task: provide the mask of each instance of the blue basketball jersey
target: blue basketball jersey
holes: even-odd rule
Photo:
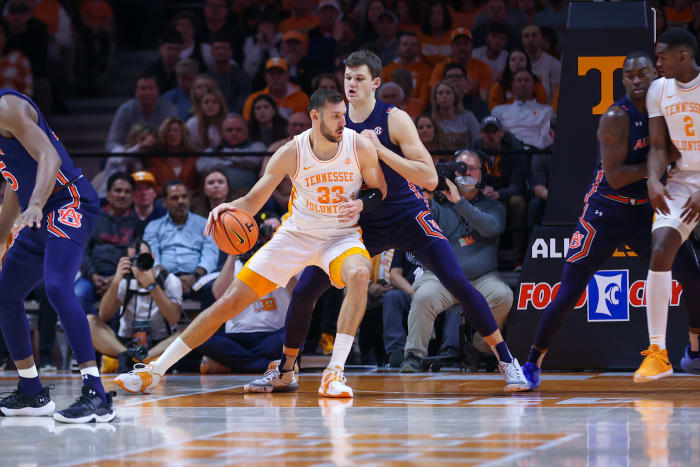
[[[381,160],[379,160],[387,185],[387,193],[386,197],[377,209],[369,213],[362,213],[359,222],[361,227],[389,225],[406,216],[414,217],[422,211],[430,210],[423,196],[421,188],[411,183]],[[397,154],[403,156],[400,148],[391,142],[388,126],[388,119],[389,113],[393,106],[377,99],[371,114],[362,122],[353,122],[346,114],[347,126],[359,133],[366,129],[371,129],[376,133],[380,142],[386,147]],[[389,230],[386,235],[393,235]]]
[[[648,123],[648,117],[637,109],[630,100],[626,94],[625,96],[614,104],[627,112],[629,120],[629,131],[628,152],[624,162],[626,164],[633,164],[644,163],[647,159],[649,149],[648,134],[649,136]],[[627,198],[643,199],[648,197],[647,189],[645,180],[640,180],[625,186],[618,189],[613,189],[608,183],[602,168],[602,162],[600,161],[593,180],[590,188],[601,194],[606,195],[619,196]],[[598,158],[599,162],[601,157],[599,152]]]
[[[0,173],[18,197],[20,207],[23,211],[27,206],[35,186],[37,169],[37,162],[16,138],[8,138],[0,135]],[[38,115],[37,123],[47,136],[55,148],[61,160],[61,165],[57,174],[55,185],[57,189],[71,181],[75,180],[81,176],[81,171],[73,163],[65,148],[51,129],[36,104],[28,97],[16,91],[0,87],[0,97],[9,94],[15,95],[28,101],[34,108]],[[53,198],[49,198],[46,205],[50,205]],[[51,197],[65,195],[57,193]]]

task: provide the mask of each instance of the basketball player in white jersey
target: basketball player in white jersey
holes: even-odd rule
[[[289,280],[306,266],[315,265],[323,269],[337,288],[348,287],[342,307],[358,320],[364,315],[370,271],[369,255],[363,243],[357,222],[363,205],[357,198],[364,181],[368,188],[380,191],[382,197],[386,195],[386,183],[378,162],[376,150],[371,142],[345,126],[346,105],[340,93],[322,88],[311,96],[309,105],[312,128],[295,137],[273,155],[262,177],[247,195],[230,203],[222,203],[210,213],[205,231],[209,236],[213,224],[223,212],[240,210],[255,216],[285,176],[291,177],[293,189],[290,199],[290,215],[278,229],[272,239],[249,260],[223,295],[195,319],[155,362],[147,365],[137,364],[132,372],[118,376],[114,382],[127,392],[147,392],[159,382],[163,374],[175,363],[214,334],[223,323],[239,314],[249,305],[278,287],[285,287]],[[344,382],[342,367],[329,366],[324,373],[319,394],[330,397],[352,397],[352,391]],[[289,388],[294,391],[297,385],[294,380]]]
[[[648,188],[649,199],[656,213],[652,227],[652,240],[650,264],[646,285],[648,331],[651,345],[641,354],[646,357],[634,375],[634,382],[645,382],[659,379],[674,373],[665,346],[668,308],[672,290],[671,268],[675,257],[683,242],[687,240],[700,218],[700,71],[694,62],[697,51],[697,40],[686,28],[671,28],[660,36],[656,44],[657,66],[665,76],[654,81],[649,88],[646,100],[649,119]],[[690,345],[682,361],[684,369],[700,369],[698,338],[699,328],[690,323],[689,329]],[[672,143],[680,154],[664,186],[661,181],[666,169],[669,150],[669,136]]]

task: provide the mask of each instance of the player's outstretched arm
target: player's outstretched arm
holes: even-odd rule
[[[369,188],[375,188],[380,190],[382,194],[382,199],[386,198],[387,187],[383,172],[379,163],[377,151],[371,141],[365,138],[357,137],[357,149],[361,173],[366,186]]]
[[[43,215],[42,210],[55,185],[57,173],[61,164],[61,158],[45,133],[38,125],[38,114],[28,101],[13,95],[5,95],[0,100],[0,128],[9,131],[38,163],[35,185],[27,207],[18,222],[18,227],[31,226],[40,227]]]
[[[641,180],[647,176],[647,163],[625,164],[625,160],[628,154],[629,118],[626,112],[618,106],[611,106],[600,119],[597,134],[600,145],[602,166],[609,185],[614,189],[618,189],[635,182]]]
[[[395,139],[395,143],[399,145],[405,157],[400,156],[382,145],[373,130],[363,130],[361,134],[368,137],[375,145],[379,158],[410,182],[428,190],[434,190],[438,182],[438,177],[429,153],[420,140],[417,130],[410,116],[400,109],[395,108],[389,113],[388,124],[390,134]]]
[[[211,231],[211,226],[218,218],[220,214],[226,211],[235,210],[243,211],[254,217],[259,211],[285,176],[293,177],[297,169],[297,159],[295,142],[292,140],[276,151],[271,158],[262,176],[246,195],[229,203],[222,203],[210,212],[205,228],[205,235],[209,235]]]

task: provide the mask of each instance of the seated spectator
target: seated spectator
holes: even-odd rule
[[[441,127],[433,117],[432,115],[425,113],[416,118],[415,121],[420,140],[429,152],[449,150],[449,143]],[[436,162],[445,156],[432,155],[434,162]]]
[[[209,73],[214,79],[225,98],[228,108],[234,112],[240,112],[246,97],[251,93],[251,79],[233,59],[233,49],[231,43],[231,36],[224,33],[217,33],[212,38],[212,55],[214,62],[214,66],[209,69]]]
[[[376,30],[377,30],[379,16],[386,8],[383,0],[370,0],[367,2],[359,2],[355,5],[353,13],[349,19],[358,18],[354,26],[358,31],[356,36],[355,45],[364,44],[376,40],[377,36]]]
[[[85,54],[81,77],[83,87],[94,92],[94,88],[106,73],[112,53],[113,35],[113,11],[109,3],[105,0],[88,0],[81,2],[79,9],[80,21],[78,25],[82,38],[82,49]]]
[[[558,49],[558,36],[556,32],[550,27],[545,27],[540,28],[542,39],[542,43],[541,48],[542,52],[551,56],[557,60],[561,63],[561,54]]]
[[[190,141],[190,134],[183,121],[175,116],[165,120],[161,125],[158,131],[158,143],[157,152],[174,154],[170,157],[150,157],[147,162],[147,168],[155,176],[157,186],[164,186],[167,181],[177,178],[183,182],[191,190],[197,190],[199,179],[196,167],[197,158],[192,156],[181,157],[176,155],[182,153],[191,153],[196,151]]]
[[[488,0],[485,6],[476,17],[471,30],[476,44],[480,46],[484,45],[486,37],[488,33],[489,24],[497,22],[507,26],[507,38],[506,49],[511,49],[519,45],[520,38],[519,31],[524,25],[528,24],[526,14],[522,12],[517,8],[509,8],[509,3],[504,0]]]
[[[547,92],[548,102],[551,102],[559,87],[561,71],[561,63],[550,55],[542,51],[542,43],[543,41],[539,26],[533,25],[529,25],[524,28],[522,32],[522,40],[523,46],[530,60],[532,73],[536,76]]]
[[[367,303],[364,317],[359,328],[359,337],[358,341],[362,365],[370,365],[383,366],[387,359],[382,331],[384,299],[393,289],[389,276],[394,250],[388,250],[376,255],[371,258],[371,265],[370,282],[367,295]],[[321,335],[325,341],[325,333]],[[318,345],[322,348],[322,340]]]
[[[417,0],[398,0],[395,4],[396,13],[399,20],[399,27],[401,32],[411,32],[418,34],[421,30],[422,7],[422,3]]]
[[[146,227],[143,239],[150,245],[157,264],[179,277],[183,287],[183,296],[187,299],[191,298],[201,300],[205,299],[204,295],[211,292],[205,288],[193,290],[194,283],[208,273],[215,271],[219,254],[218,250],[211,236],[203,236],[206,219],[190,212],[190,195],[186,185],[182,181],[175,179],[166,183],[163,189],[164,204],[169,214],[152,221]]]
[[[395,250],[390,265],[389,284],[392,288],[384,292],[382,303],[383,329],[383,338],[385,351],[388,357],[389,367],[394,368],[400,368],[404,360],[404,350],[406,343],[407,332],[404,322],[408,314],[415,291],[412,284],[423,272],[422,268],[412,254],[399,250]]]
[[[198,103],[193,106],[194,116],[187,121],[186,126],[190,134],[192,146],[197,150],[202,150],[219,146],[221,143],[221,135],[220,130],[221,124],[228,113],[227,106],[224,96],[217,88],[211,91],[205,93]]]
[[[513,292],[497,272],[499,236],[505,228],[505,210],[502,204],[486,197],[473,185],[467,182],[458,186],[447,179],[448,189],[430,200],[431,212],[450,243],[462,270],[471,283],[485,298],[500,328],[505,324],[513,299]],[[415,291],[408,315],[408,335],[405,348],[405,360],[401,368],[402,372],[419,372],[422,360],[426,355],[436,316],[458,302],[431,271],[425,270],[412,286]],[[456,160],[467,165],[466,176],[471,177],[477,185],[484,176],[486,161],[475,152],[463,151]],[[473,338],[473,347],[482,354],[490,354],[490,349],[478,332]],[[458,326],[450,325],[445,328],[445,341],[454,342],[448,335],[458,333]],[[453,353],[455,349],[442,348],[442,353]]]
[[[568,14],[568,9],[569,1],[565,0],[548,0],[547,5],[544,9],[535,14],[533,23],[541,27],[550,27],[556,31],[559,37],[559,43],[564,44],[564,35]],[[657,29],[659,35],[664,29]]]
[[[142,170],[131,174],[135,182],[135,186],[133,195],[134,211],[140,222],[140,224],[135,232],[135,237],[138,238],[142,237],[146,226],[150,221],[164,216],[167,212],[161,201],[158,198],[158,187],[154,175],[150,172]]]
[[[171,27],[180,34],[182,41],[182,47],[179,56],[180,60],[187,59],[193,60],[197,65],[197,69],[204,71],[207,68],[202,56],[201,45],[196,39],[196,34],[199,29],[199,21],[198,17],[189,11],[181,11],[176,13],[171,22]]]
[[[131,209],[135,182],[131,176],[123,172],[117,172],[110,176],[107,183],[107,203],[97,222],[95,230],[86,247],[80,276],[75,283],[75,292],[86,314],[94,314],[93,305],[98,297],[102,297],[111,284],[120,257],[122,257],[134,238],[134,233],[140,221]]]
[[[223,169],[228,178],[232,190],[239,196],[250,189],[258,179],[257,171],[261,163],[261,157],[255,156],[202,156],[198,158],[196,165],[198,172],[203,173],[212,169]],[[263,143],[250,141],[248,126],[239,114],[229,114],[222,123],[223,143],[213,150],[228,153],[263,151],[267,148]]]
[[[452,31],[450,35],[451,39],[451,55],[446,59],[435,66],[432,73],[429,86],[434,87],[443,77],[445,72],[445,68],[448,63],[456,63],[464,67],[466,71],[468,80],[467,93],[479,97],[485,100],[487,97],[492,84],[492,73],[490,67],[484,62],[472,56],[473,42],[471,32],[465,28],[457,28]]]
[[[445,66],[444,80],[453,84],[458,93],[461,98],[462,104],[465,110],[471,111],[479,121],[491,113],[487,104],[480,97],[468,93],[468,80],[466,72],[463,66],[456,63],[450,63]]]
[[[4,22],[0,22],[0,87],[5,88],[14,89],[32,98],[34,85],[33,80],[31,65],[26,56],[17,50],[8,50],[6,46],[7,42],[6,30],[7,26]]]
[[[311,82],[311,91],[314,92],[319,89],[331,89],[343,94],[343,89],[340,83],[335,75],[331,73],[321,73],[313,78]]]
[[[507,64],[508,52],[505,47],[508,37],[509,30],[507,24],[496,22],[488,24],[488,32],[485,39],[485,45],[475,48],[472,55],[476,58],[486,63],[491,69],[493,82],[498,82],[501,78]]]
[[[510,52],[507,62],[508,64],[500,81],[493,84],[489,93],[488,102],[489,108],[492,109],[498,105],[512,103],[514,98],[512,88],[512,82],[515,72],[521,69],[526,69],[531,71],[531,65],[529,56],[522,50],[517,49]],[[538,103],[543,104],[547,104],[547,92],[538,79],[535,86],[535,97]]]
[[[207,218],[210,212],[217,206],[222,203],[232,201],[233,197],[227,175],[222,169],[216,168],[204,172],[201,177],[202,183],[200,194],[197,198],[193,199],[192,206],[193,204],[192,212],[205,218]]]
[[[292,15],[280,23],[279,29],[283,34],[289,31],[296,31],[307,32],[315,27],[319,25],[319,17],[314,13],[315,3],[313,0],[295,0],[292,5]]]
[[[429,98],[429,83],[432,71],[430,66],[420,59],[419,54],[419,45],[418,36],[412,32],[402,32],[399,37],[399,43],[397,51],[398,56],[390,63],[384,66],[381,77],[383,82],[393,81],[392,76],[397,69],[405,69],[409,71],[413,79],[411,97],[420,99],[427,105]]]
[[[427,8],[424,16],[421,31],[419,35],[420,51],[420,55],[431,65],[435,66],[442,62],[450,57],[451,49],[450,45],[451,41],[452,20],[451,13],[445,1],[437,1]]]
[[[192,106],[190,112],[193,116],[197,112],[203,96],[208,93],[218,89],[218,86],[211,76],[204,74],[199,74],[194,80],[191,86],[190,95],[190,99]]]
[[[527,175],[527,157],[523,154],[502,154],[498,152],[511,152],[523,149],[522,143],[511,133],[505,130],[500,120],[494,116],[489,116],[483,120],[481,126],[480,139],[471,146],[475,149],[488,152],[491,163],[491,169],[482,192],[484,196],[491,199],[500,200],[506,207],[513,232],[512,239],[516,270],[520,267],[527,245],[527,237],[525,231],[525,217],[526,213],[525,186]]]
[[[397,56],[397,52],[399,44],[398,36],[399,30],[399,26],[398,19],[394,13],[388,9],[384,9],[379,15],[376,27],[377,38],[371,42],[365,44],[361,47],[370,50],[376,53],[381,59],[383,63],[391,63]]]
[[[159,40],[159,59],[147,67],[146,73],[155,76],[160,90],[163,93],[176,87],[177,85],[175,70],[176,65],[180,58],[180,54],[183,45],[182,40],[182,36],[175,30],[169,29],[162,34]]]
[[[500,119],[505,127],[526,144],[542,149],[550,145],[552,141],[549,132],[549,123],[555,113],[550,106],[537,103],[534,96],[535,86],[535,76],[529,71],[524,69],[516,72],[513,78],[513,86],[514,102],[510,104],[499,105],[492,110],[492,114]]]
[[[517,0],[516,4],[518,9],[524,13],[527,20],[527,24],[532,24],[534,21],[534,17],[537,12],[538,6],[538,2],[535,0]]]
[[[197,62],[188,58],[179,60],[175,67],[175,71],[177,86],[164,94],[163,99],[169,101],[177,108],[179,118],[185,121],[192,117],[192,103],[190,98],[193,82],[198,73]]]
[[[256,97],[253,103],[253,109],[252,118],[248,121],[249,132],[249,136],[252,141],[258,141],[263,143],[266,147],[279,140],[287,135],[287,120],[279,114],[274,100],[268,94],[263,94]]]
[[[338,34],[336,30],[339,24],[338,20],[342,13],[341,8],[336,0],[323,0],[318,4],[317,11],[317,15],[319,19],[319,24],[308,31],[308,46],[306,55],[308,59],[317,63],[320,71],[328,72],[333,70],[333,58],[336,52],[338,44]]]
[[[282,38],[282,33],[278,32],[277,27],[277,16],[275,11],[271,9],[266,9],[259,14],[257,24],[257,32],[247,37],[243,46],[244,56],[243,69],[248,75],[250,79],[255,79],[264,73],[264,65],[269,58],[277,57],[281,56],[280,51],[278,46]],[[258,89],[257,82],[253,82],[253,87]]]
[[[320,72],[316,63],[306,57],[306,52],[308,45],[308,37],[304,34],[298,31],[287,31],[283,36],[280,45],[280,56],[287,63],[289,76],[290,81],[296,84],[306,93],[311,93],[310,84],[312,78]]]
[[[450,83],[446,81],[441,81],[433,88],[431,97],[432,109],[432,115],[441,127],[451,149],[457,149],[466,147],[469,143],[474,141],[478,138],[479,124],[474,115],[471,111],[465,111],[460,100],[458,98],[458,93],[455,87]]]
[[[168,346],[181,333],[175,329],[182,313],[182,284],[175,275],[160,271],[153,267],[154,261],[149,245],[138,238],[128,248],[125,256],[120,259],[111,283],[100,302],[99,315],[88,315],[88,321],[95,350],[102,354],[102,373],[117,372],[121,373],[130,371],[135,362],[148,362],[160,356]],[[119,326],[116,333],[106,322],[118,316]]]
[[[204,27],[198,31],[195,39],[201,46],[202,57],[208,69],[211,70],[214,68],[214,61],[212,53],[212,39],[215,34],[220,33],[229,33],[235,29],[232,23],[232,17],[228,15],[229,3],[225,0],[204,0],[203,7]]]
[[[271,362],[280,358],[284,334],[284,324],[288,305],[291,298],[291,292],[297,280],[293,278],[285,288],[279,288],[262,297],[234,318],[226,322],[224,330],[218,332],[197,349],[204,356],[200,369],[203,374],[239,372],[261,372],[267,370]],[[229,255],[221,272],[213,283],[213,296],[218,299],[225,291],[235,276],[243,267],[246,258],[248,258],[271,238],[272,234],[280,224],[280,219],[275,217],[266,217],[259,227],[260,236],[254,248],[240,258]]]
[[[396,83],[401,89],[404,96],[400,103],[399,107],[406,112],[413,118],[415,118],[425,110],[425,103],[420,99],[413,97],[411,97],[413,93],[413,84],[414,80],[409,71],[403,68],[398,68],[391,74],[391,82]]]
[[[151,152],[156,149],[158,142],[158,136],[156,130],[149,126],[139,123],[135,123],[131,128],[127,136],[125,146],[118,145],[111,151],[114,153],[138,153],[143,154]],[[106,182],[113,173],[120,172],[124,172],[128,173],[140,170],[144,167],[140,157],[118,156],[112,156],[107,158],[104,169],[93,178],[92,183],[97,189],[100,198],[104,198],[107,193]]]
[[[125,144],[127,134],[132,125],[136,123],[144,123],[156,128],[168,117],[176,117],[178,112],[176,107],[171,103],[159,97],[159,90],[155,76],[151,75],[140,75],[137,79],[133,98],[119,106],[112,121],[106,143],[106,150],[113,151],[117,146]]]
[[[265,69],[265,80],[268,86],[261,91],[256,92],[252,94],[246,99],[243,110],[243,116],[248,122],[252,114],[252,104],[256,97],[262,94],[269,94],[274,100],[282,117],[288,118],[293,112],[306,112],[310,98],[296,85],[289,82],[288,64],[283,58],[270,58],[266,64]]]

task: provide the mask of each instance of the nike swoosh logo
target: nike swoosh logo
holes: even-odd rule
[[[303,170],[307,170],[313,168],[313,166],[307,166],[309,167],[304,167]]]
[[[237,237],[239,242],[237,243],[241,244],[245,243],[245,239],[237,232],[231,227],[229,227],[229,230]]]

